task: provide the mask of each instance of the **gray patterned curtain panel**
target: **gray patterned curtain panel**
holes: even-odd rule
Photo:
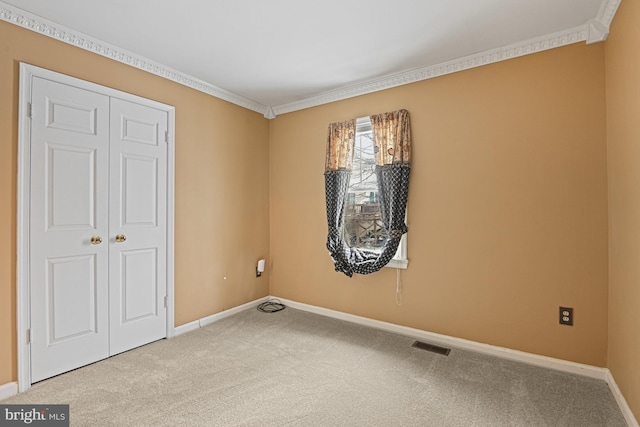
[[[403,234],[407,232],[405,217],[409,183],[411,148],[409,113],[405,109],[371,116],[376,164],[375,171],[377,182],[381,217],[386,236],[381,248],[375,251],[351,246],[344,240],[345,210],[354,151],[356,120],[329,124],[325,170],[326,204],[328,227],[327,247],[334,262],[335,270],[351,277],[354,273],[369,274],[380,270],[394,257]]]

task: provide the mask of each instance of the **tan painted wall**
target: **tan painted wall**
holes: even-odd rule
[[[640,419],[640,33],[638,25],[640,21],[640,4],[636,1],[623,1],[615,17],[609,37],[605,44],[606,63],[607,117],[607,137],[609,188],[609,343],[608,366],[637,419]]]
[[[384,321],[603,367],[606,362],[607,330],[607,212],[604,45],[574,45],[277,117],[270,125],[260,115],[140,71],[19,28],[0,21],[0,230],[0,385],[16,379],[15,334],[15,283],[18,66],[20,60],[176,106],[176,326],[268,294],[274,295]],[[396,271],[391,269],[350,279],[334,272],[325,244],[323,169],[327,123],[400,108],[411,112],[414,141],[414,163],[409,204],[409,269],[401,272],[404,304],[395,305]],[[623,351],[613,351],[619,339],[611,338],[611,366],[627,394],[632,386],[618,377],[629,373]],[[557,309],[560,304],[576,307],[576,326],[563,328],[557,324]],[[268,257],[270,273],[256,280],[253,270],[257,257]]]
[[[604,46],[578,44],[276,117],[271,126],[270,161],[271,251],[271,295],[402,325],[577,362],[605,367],[607,336],[607,201]],[[395,305],[396,271],[387,267],[376,274],[350,279],[335,271],[325,246],[326,232],[323,172],[327,123],[398,109],[407,108],[411,115],[414,152],[408,211],[408,270],[401,272],[404,304]],[[575,307],[575,327],[558,326],[558,306],[565,305]]]
[[[267,295],[269,286],[268,277],[254,278],[257,258],[268,256],[269,246],[268,156],[269,122],[258,114],[108,59],[0,21],[0,385],[17,380],[15,304],[16,260],[17,116],[20,61],[28,63],[176,106],[176,128],[175,323],[179,325]]]

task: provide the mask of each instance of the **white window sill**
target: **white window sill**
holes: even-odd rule
[[[393,259],[384,267],[388,267],[400,269],[407,269],[408,267],[408,259]]]

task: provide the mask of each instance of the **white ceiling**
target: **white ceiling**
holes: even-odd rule
[[[90,40],[160,67],[162,76],[176,70],[177,76],[168,75],[173,79],[265,114],[285,112],[478,65],[470,60],[487,63],[582,40],[598,41],[605,37],[620,0],[331,0],[315,1],[289,0],[23,0],[2,0],[0,4],[0,18],[46,34],[41,22],[80,37],[89,36]],[[449,70],[438,70],[438,64],[449,64]],[[88,43],[71,42],[86,48]]]

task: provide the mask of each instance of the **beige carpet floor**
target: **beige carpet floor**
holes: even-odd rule
[[[625,422],[607,385],[601,381],[456,349],[446,356],[411,347],[411,338],[288,308],[281,312],[269,314],[248,310],[187,334],[154,343],[36,384],[29,390],[0,403],[70,403],[71,426],[475,426],[626,426]]]

